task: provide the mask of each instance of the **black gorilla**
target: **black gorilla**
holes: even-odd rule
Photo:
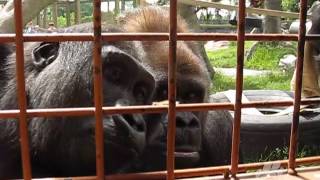
[[[232,123],[232,116],[226,111],[214,111],[210,112],[177,112],[176,117],[176,131],[175,164],[176,168],[182,168],[229,164],[231,155]],[[208,102],[208,98],[211,81],[204,61],[198,49],[197,43],[193,42],[187,42],[177,41],[177,56],[177,100],[180,104],[185,103],[199,103]],[[161,170],[166,169],[166,150],[168,117],[166,113],[148,116],[145,118],[147,123],[147,146],[142,158],[143,160],[136,169],[146,171]],[[168,53],[168,42],[143,42],[143,47],[147,54],[143,62],[152,72],[156,80],[156,89],[152,100],[158,102],[167,100],[168,96]],[[169,32],[169,13],[167,10],[155,7],[147,7],[142,9],[128,13],[123,22],[124,30],[131,32]],[[177,31],[181,33],[185,32],[189,32],[187,25],[181,17],[178,17],[178,24]]]
[[[25,67],[27,102],[28,108],[88,107],[93,105],[93,81],[92,60],[93,42],[35,42],[24,44],[25,58]],[[30,118],[28,124],[33,172],[34,176],[62,176],[95,175],[95,142],[94,137],[95,117],[52,117],[48,118],[38,117]],[[104,106],[140,105],[149,103],[155,84],[153,76],[138,62],[145,58],[140,42],[118,42],[116,43],[103,43],[101,58],[103,65],[103,94]],[[106,173],[123,172],[142,151],[145,145],[146,126],[141,115],[124,114],[120,115],[105,116],[103,120],[105,151],[105,163]],[[20,148],[18,132],[18,123],[16,119],[0,119],[0,179],[21,177],[21,169]],[[17,109],[17,98],[15,74],[15,53],[10,54],[11,50],[10,46],[2,44],[0,48],[2,53],[0,61],[2,72],[6,73],[2,76],[0,110]],[[86,24],[64,29],[63,32],[92,32],[92,24]],[[104,32],[112,32],[120,30],[103,27]]]

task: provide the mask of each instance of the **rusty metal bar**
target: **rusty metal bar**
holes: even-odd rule
[[[23,30],[22,13],[22,4],[21,0],[15,0],[14,3],[15,28],[16,37],[15,39],[16,47],[16,73],[17,87],[18,103],[20,112],[19,115],[19,133],[20,139],[21,145],[20,143],[22,162],[23,178],[28,180],[32,178],[29,149],[29,144],[27,124],[27,113],[26,115],[27,104],[25,88],[24,64],[24,56],[23,33],[22,28]]]
[[[103,104],[102,83],[102,73],[101,50],[101,44],[102,40],[101,35],[101,0],[93,0],[93,17],[94,39],[93,60],[93,64],[94,86],[94,94],[95,116],[96,121],[95,128],[95,132],[96,154],[96,167],[97,179],[104,180],[104,146],[103,123],[103,113],[102,108]]]
[[[288,173],[293,174],[295,174],[295,169],[296,163],[295,163],[297,147],[298,136],[299,120],[300,109],[301,101],[302,81],[303,66],[304,54],[305,39],[306,31],[306,27],[305,22],[306,24],[307,6],[307,0],[301,0],[300,3],[300,13],[299,17],[300,21],[299,29],[298,44],[298,52],[296,66],[295,90],[294,95],[294,105],[293,118],[291,128],[290,143],[289,152]]]
[[[222,166],[208,167],[201,168],[183,169],[174,171],[176,178],[183,178],[199,176],[210,176],[222,174],[230,168],[227,164],[226,166]],[[137,173],[109,175],[104,177],[107,180],[161,180],[166,179],[166,171],[156,171],[158,172]],[[239,172],[245,172],[249,170],[257,170],[262,168],[267,165],[276,164],[282,167],[286,168],[288,164],[288,160],[280,160],[274,161],[263,162],[244,164],[239,164]],[[297,165],[304,165],[312,163],[316,163],[320,162],[320,156],[315,156],[317,157],[312,157],[300,158],[296,160]],[[77,180],[81,180],[85,179],[87,180],[92,179],[92,180],[97,178],[94,176],[88,176],[84,177],[72,177],[72,179]],[[57,180],[62,180],[67,178],[54,178]]]
[[[94,115],[94,107],[85,107],[83,108],[59,108],[37,109],[27,109],[27,117],[49,117],[72,116],[83,116]],[[113,114],[132,113],[160,113],[167,112],[168,106],[163,105],[159,106],[146,105],[144,106],[132,106],[110,107],[103,107],[103,114],[107,114],[111,115]],[[199,111],[222,110],[234,110],[234,104],[226,102],[227,103],[208,103],[186,104],[180,104],[176,105],[176,112],[191,111]],[[255,101],[251,102],[243,102],[241,108],[263,107],[289,106],[293,106],[293,101]],[[19,117],[19,110],[0,110],[0,118],[15,118]],[[310,99],[301,99],[301,105],[320,104],[320,98],[312,98]]]
[[[23,41],[25,42],[48,41],[52,42],[71,41],[93,41],[93,33],[60,33],[58,34],[24,34]],[[169,37],[168,33],[102,33],[102,41],[135,41],[139,40],[150,41],[168,41]],[[213,33],[177,33],[177,40],[186,41],[206,41],[210,40],[221,41],[237,41],[237,34]],[[298,36],[295,34],[245,34],[245,40],[250,41],[298,41]],[[14,34],[0,34],[0,42],[14,42],[15,36]],[[320,34],[311,34],[306,36],[306,41],[315,40],[320,40]]]
[[[239,0],[238,18],[237,31],[238,35],[237,36],[237,67],[236,72],[237,70],[236,81],[236,90],[234,119],[233,126],[232,141],[231,162],[231,177],[235,177],[238,170],[239,153],[240,135],[241,113],[242,100],[243,82],[243,76],[244,54],[244,45],[245,41],[244,37],[245,33],[245,5],[246,1],[244,0]]]
[[[175,163],[175,158],[174,154],[175,150],[175,145],[176,123],[176,69],[176,60],[177,38],[177,0],[170,0],[170,14],[169,37],[169,48],[168,71],[168,99],[169,103],[168,112],[168,119],[167,144],[167,157],[166,161],[167,173],[167,180],[171,180],[175,179],[174,175]]]

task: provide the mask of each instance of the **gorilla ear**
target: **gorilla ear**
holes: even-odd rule
[[[39,46],[34,49],[32,53],[33,57],[33,64],[38,68],[43,68],[50,64],[51,63],[57,58],[59,49],[59,43],[57,42],[42,42]]]

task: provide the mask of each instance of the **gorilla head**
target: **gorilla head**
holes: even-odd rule
[[[205,102],[208,96],[209,82],[208,74],[205,70],[205,66],[201,63],[201,59],[192,53],[192,52],[186,44],[187,43],[179,42],[177,46],[177,82],[176,97],[177,103],[200,103]],[[175,155],[176,167],[180,168],[184,168],[192,166],[196,164],[200,161],[200,152],[202,148],[202,121],[206,116],[206,112],[176,112],[176,124]],[[167,112],[159,115],[147,115],[147,135],[148,147],[145,151],[150,152],[151,158],[159,158],[159,164],[154,164],[156,169],[163,169],[165,164],[167,135],[168,117]],[[163,42],[155,46],[163,54],[156,56],[153,55],[152,63],[150,60],[147,64],[151,66],[152,71],[155,75],[156,82],[156,89],[152,101],[165,103],[168,98],[168,75],[167,70],[168,48]],[[151,155],[155,152],[159,152],[158,156]],[[147,58],[148,61],[151,58]]]
[[[25,69],[27,104],[29,109],[40,108],[85,107],[93,106],[93,72],[92,68],[93,50],[93,42],[41,42],[37,43],[25,43]],[[49,174],[57,176],[90,175],[95,174],[95,118],[91,116],[83,117],[38,117],[30,118],[28,123],[31,151],[32,163],[35,168],[39,167]],[[119,42],[115,43],[102,43],[101,59],[103,66],[103,106],[141,105],[149,103],[155,84],[153,76],[138,62],[145,58],[139,42]],[[125,115],[106,115],[103,119],[105,154],[105,165],[107,173],[117,172],[126,167],[131,161],[135,159],[145,146],[145,137],[146,127],[141,115],[123,114]],[[0,122],[0,179],[6,178],[18,173],[16,168],[21,166],[19,162],[19,139],[16,119],[2,120]],[[17,109],[17,99],[15,73],[15,53],[1,60],[4,63],[7,82],[1,85],[2,95],[0,102],[0,109]],[[92,26],[86,24],[65,29],[64,32],[86,32],[91,31]],[[104,28],[105,32],[116,31]]]
[[[215,111],[213,117],[211,114],[209,119],[206,112],[177,112],[176,116],[175,159],[175,164],[176,168],[183,168],[210,165],[226,164],[230,159],[232,120],[230,115],[224,111]],[[207,102],[210,84],[209,74],[202,56],[199,50],[199,45],[195,42],[188,42],[178,41],[176,53],[177,69],[176,73],[177,77],[176,92],[176,98],[179,103],[200,103]],[[143,155],[143,160],[145,161],[139,169],[148,171],[153,170],[165,170],[167,134],[168,118],[166,113],[155,115],[147,115],[146,119],[147,123],[147,146]],[[168,42],[149,42],[143,42],[144,49],[146,52],[146,57],[143,61],[146,67],[150,68],[156,80],[156,89],[153,98],[153,102],[166,101],[168,98],[168,58],[169,51]],[[158,7],[147,7],[136,11],[128,13],[123,23],[124,29],[130,32],[169,32],[169,11]],[[182,18],[178,16],[177,32],[189,32],[188,26]]]

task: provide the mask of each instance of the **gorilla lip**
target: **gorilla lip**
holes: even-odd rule
[[[174,152],[174,154],[176,158],[199,158],[199,153],[197,152],[176,152],[178,151]]]

